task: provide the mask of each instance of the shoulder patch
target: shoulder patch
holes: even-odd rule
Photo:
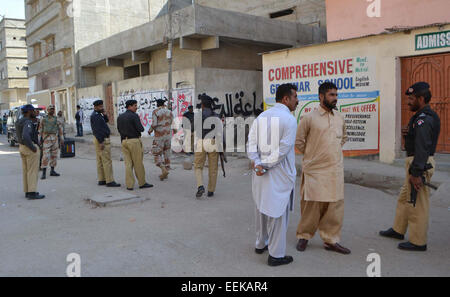
[[[424,124],[424,120],[421,119],[417,121],[417,125],[420,126]]]

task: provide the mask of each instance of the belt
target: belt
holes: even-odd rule
[[[122,140],[129,140],[134,139],[138,139],[141,137],[123,137]]]
[[[414,153],[407,153],[407,157],[410,157],[414,156]],[[431,157],[432,157],[435,155],[433,154],[428,155]]]

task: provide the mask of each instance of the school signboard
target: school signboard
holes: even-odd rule
[[[287,58],[285,62],[273,66],[268,62],[264,64],[264,100],[265,108],[269,108],[275,104],[275,96],[277,87],[284,83],[291,83],[297,86],[299,103],[295,116],[299,122],[303,115],[319,107],[318,86],[324,82],[330,81],[336,84],[338,88],[338,109],[345,118],[348,140],[344,147],[347,155],[379,154],[379,133],[380,93],[376,78],[376,58],[368,56],[354,56],[335,59],[309,60],[291,60]]]

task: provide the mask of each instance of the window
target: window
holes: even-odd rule
[[[141,71],[140,76],[145,76],[150,74],[150,72],[149,63],[144,63],[140,65],[141,67]]]
[[[291,8],[289,9],[288,9],[272,13],[269,14],[270,18],[277,18],[293,14],[294,10],[295,9]]]
[[[4,80],[6,78],[4,69],[1,69],[0,72],[0,80]]]
[[[55,48],[55,40],[54,36],[52,36],[46,39],[46,48],[45,52],[46,56],[50,55],[54,52]]]
[[[3,48],[2,41],[0,41],[0,52]]]
[[[34,60],[37,60],[41,58],[41,45],[42,44],[38,43],[34,45],[33,46],[33,56]]]
[[[134,66],[125,67],[124,70],[124,79],[128,79],[138,77],[140,76],[140,66],[138,65],[132,65]]]
[[[37,14],[39,10],[39,0],[35,0],[35,1],[31,3],[31,16],[33,16]]]

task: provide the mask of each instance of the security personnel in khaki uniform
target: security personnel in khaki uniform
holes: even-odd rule
[[[108,187],[120,187],[120,184],[117,184],[114,180],[111,156],[110,130],[107,124],[108,118],[103,107],[103,100],[97,100],[93,103],[94,107],[94,110],[90,118],[91,127],[94,137],[94,141],[96,152],[98,183],[99,186],[105,185]]]
[[[380,235],[397,239],[404,239],[404,235],[409,227],[409,242],[399,243],[398,248],[403,250],[418,251],[426,251],[427,247],[427,235],[429,216],[429,188],[423,184],[422,176],[429,183],[434,172],[435,162],[433,157],[436,149],[440,131],[440,120],[437,114],[432,110],[428,104],[431,99],[431,93],[429,89],[429,84],[425,82],[418,82],[409,88],[406,92],[408,99],[408,105],[411,111],[416,112],[410,120],[408,127],[408,132],[405,138],[405,147],[407,152],[406,167],[406,179],[398,199],[396,214],[393,227],[385,231],[380,231]],[[411,195],[411,186],[417,190],[417,198],[416,205],[409,203]]]
[[[26,198],[31,199],[41,199],[45,198],[45,195],[40,195],[37,191],[37,186],[39,166],[39,157],[40,153],[39,149],[37,132],[33,123],[32,119],[36,118],[35,108],[30,104],[22,106],[21,110],[24,116],[16,123],[16,129],[19,146],[20,155],[22,160],[23,178],[23,186]]]
[[[197,198],[201,198],[205,192],[205,189],[203,183],[203,168],[207,156],[208,158],[208,169],[209,173],[208,190],[207,197],[213,197],[216,187],[218,169],[219,149],[219,142],[215,143],[218,139],[222,140],[223,130],[223,126],[219,116],[212,109],[213,102],[212,98],[204,94],[200,96],[202,112],[202,127],[196,125],[195,130],[196,144],[194,158],[194,166],[198,189],[196,196]]]
[[[135,179],[133,173],[133,168],[138,181],[139,188],[150,188],[154,186],[145,182],[145,171],[143,163],[143,147],[141,139],[140,140],[141,134],[145,130],[141,123],[139,116],[136,114],[137,108],[137,100],[129,100],[125,103],[127,111],[118,116],[117,123],[117,127],[121,137],[122,145],[122,151],[124,158],[126,170],[126,185],[128,190],[133,190]]]
[[[58,148],[58,136],[61,142],[61,145],[64,145],[64,140],[63,131],[61,126],[55,114],[55,109],[54,105],[49,105],[47,108],[47,115],[42,118],[39,127],[39,132],[41,139],[43,154],[42,161],[41,165],[42,173],[41,179],[46,179],[46,169],[49,163],[51,168],[50,176],[61,176],[53,169],[57,166]]]
[[[152,122],[151,127],[148,131],[149,135],[154,131],[155,132],[154,137],[152,148],[152,152],[154,156],[156,166],[161,168],[162,174],[159,176],[161,181],[168,177],[170,166],[171,136],[171,128],[173,120],[173,115],[171,111],[167,109],[164,105],[165,100],[159,99],[155,101],[157,101],[157,109],[153,111],[152,116]]]

